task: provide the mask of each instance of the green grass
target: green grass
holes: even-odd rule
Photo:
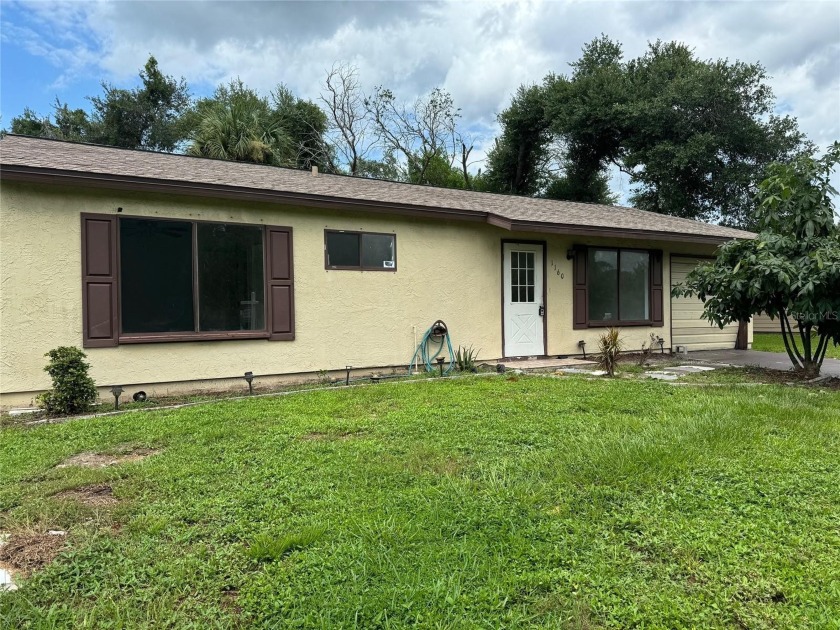
[[[754,335],[752,349],[759,351],[786,353],[783,339],[781,333],[760,333],[756,332]],[[840,346],[835,346],[830,343],[824,357],[829,358],[840,359]],[[796,341],[801,352],[802,349],[801,341],[797,335]]]
[[[518,376],[470,378],[325,391],[86,420],[0,432],[0,530],[68,530],[68,550],[12,593],[0,596],[0,626],[14,628],[223,628],[234,627],[631,628],[840,628],[840,395],[798,387],[676,387],[659,382]],[[133,446],[161,450],[145,460],[101,469],[53,468],[64,459],[82,451],[123,451]],[[108,482],[120,504],[96,509],[50,497],[66,488]]]

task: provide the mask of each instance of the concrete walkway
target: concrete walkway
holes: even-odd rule
[[[711,351],[699,351],[689,352],[685,358],[690,359],[744,366],[752,366],[785,371],[792,369],[792,364],[786,353],[777,353],[748,350],[715,350]],[[826,358],[823,363],[820,375],[829,375],[840,379],[840,360]]]

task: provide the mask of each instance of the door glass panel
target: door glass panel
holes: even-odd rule
[[[535,301],[535,275],[534,271],[535,263],[535,256],[534,252],[511,252],[511,302],[532,303]]]

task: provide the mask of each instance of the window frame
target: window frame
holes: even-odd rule
[[[398,269],[397,238],[396,233],[373,232],[360,230],[346,230],[327,228],[324,231],[324,266],[327,271],[333,270],[346,271],[367,271],[395,273]],[[350,266],[330,265],[327,239],[329,233],[334,233],[355,234],[359,236],[359,246],[360,258],[358,266]],[[364,247],[363,242],[365,235],[376,236],[387,236],[393,238],[394,254],[394,265],[392,268],[382,267],[372,267],[362,265]]]
[[[645,326],[653,327],[663,325],[653,320],[654,306],[653,288],[654,282],[654,258],[657,254],[657,250],[627,247],[592,246],[577,248],[584,250],[587,261],[586,284],[586,328],[599,328]],[[619,318],[610,320],[592,320],[589,311],[589,296],[591,275],[587,265],[590,251],[611,251],[616,252],[617,263],[616,274],[616,302]],[[648,254],[648,279],[647,288],[648,318],[641,320],[620,320],[621,298],[621,252],[632,252]]]
[[[270,262],[268,249],[267,226],[263,224],[246,223],[223,221],[136,215],[125,215],[121,213],[116,216],[116,275],[119,286],[117,293],[117,336],[119,345],[140,343],[248,339],[269,339],[271,335],[268,325],[270,315],[269,306],[269,290],[268,271]],[[137,333],[123,333],[123,323],[121,247],[121,218],[132,219],[191,223],[191,258],[193,317],[193,331]],[[229,331],[199,331],[199,322],[198,251],[198,224],[234,224],[239,226],[260,228],[262,235],[263,252],[264,316],[264,328],[257,330]]]

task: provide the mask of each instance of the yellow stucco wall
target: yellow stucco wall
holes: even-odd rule
[[[663,283],[669,287],[669,251],[685,254],[712,253],[712,247],[627,240],[623,241],[534,234],[514,234],[482,223],[441,221],[359,212],[337,212],[311,208],[99,190],[87,190],[3,182],[0,197],[0,404],[22,404],[50,385],[44,370],[44,352],[61,345],[82,345],[80,212],[114,214],[119,206],[127,216],[151,216],[292,226],[294,231],[296,339],[291,342],[256,340],[138,344],[86,349],[94,378],[100,386],[187,382],[238,377],[248,370],[260,375],[295,374],[347,366],[405,366],[412,356],[415,340],[438,317],[448,323],[454,344],[473,345],[485,361],[501,357],[501,239],[547,240],[547,277],[548,355],[578,354],[578,339],[586,339],[588,352],[594,349],[599,330],[572,331],[572,265],[565,253],[575,243],[664,248]],[[324,270],[324,228],[397,233],[397,273]],[[670,300],[665,296],[665,327],[623,329],[629,349],[637,349],[651,332],[665,337],[665,348],[670,347]]]

